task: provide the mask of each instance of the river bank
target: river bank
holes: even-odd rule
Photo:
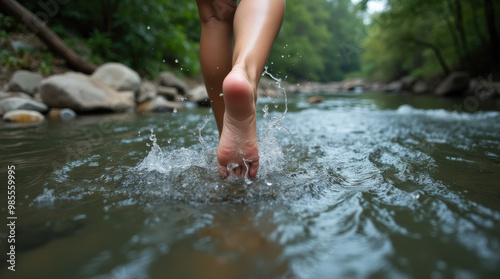
[[[4,122],[29,123],[41,122],[47,119],[70,119],[82,114],[128,112],[144,113],[175,112],[184,108],[203,107],[211,107],[207,92],[201,80],[180,78],[172,72],[160,72],[155,80],[143,80],[136,71],[120,63],[107,63],[102,65],[91,75],[72,72],[67,72],[46,76],[39,73],[22,70],[18,70],[8,77],[4,73],[0,89],[0,113]],[[455,110],[475,111],[478,103],[487,100],[500,98],[500,83],[494,82],[488,77],[472,77],[466,72],[453,72],[445,78],[427,81],[409,76],[388,83],[380,81],[367,81],[360,78],[353,78],[338,82],[323,83],[313,82],[289,83],[285,81],[279,82],[288,95],[298,94],[311,95],[309,103],[319,103],[323,99],[318,94],[341,94],[358,92],[384,92],[392,94],[433,95],[440,97],[456,97],[464,99],[463,104]],[[283,96],[283,92],[276,81],[264,76],[258,86],[258,96],[274,98]]]

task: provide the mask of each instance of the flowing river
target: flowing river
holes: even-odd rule
[[[0,263],[0,278],[130,278],[475,278],[497,278],[500,273],[500,107],[498,99],[470,109],[464,101],[423,96],[394,96],[378,93],[324,95],[325,101],[315,105],[307,103],[307,96],[294,96],[288,99],[288,112],[284,119],[285,102],[281,99],[261,99],[257,103],[261,165],[257,179],[221,179],[217,173],[215,152],[218,136],[214,121],[208,109],[185,109],[175,113],[143,115],[125,114],[82,116],[70,121],[50,121],[38,126],[20,128],[8,125],[0,127],[1,184],[6,186],[8,165],[16,166],[16,273],[9,271],[5,259]],[[7,229],[3,224],[0,233],[2,260],[5,255]],[[7,188],[2,186],[1,216],[7,215]]]

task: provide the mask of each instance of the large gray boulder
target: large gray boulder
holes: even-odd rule
[[[66,73],[52,76],[44,80],[41,85],[41,97],[44,103],[53,108],[69,108],[77,112],[110,111],[118,112],[133,108],[135,104],[134,99],[134,93],[130,91],[126,92],[118,92],[108,86],[100,81],[78,73]]]
[[[122,64],[118,63],[107,63],[98,67],[91,76],[93,78],[101,81],[113,89],[120,91],[132,91],[139,95],[141,88],[141,79],[137,72]]]
[[[463,94],[467,91],[469,87],[470,77],[469,73],[465,72],[452,72],[440,83],[435,91],[435,94],[441,96],[459,95]]]
[[[0,102],[0,114],[3,114],[10,111],[17,110],[30,110],[34,111],[43,112],[41,113],[48,111],[48,108],[46,104],[42,103],[32,100],[24,98],[18,97],[13,97],[9,98],[3,99]]]
[[[7,90],[10,91],[16,91],[26,93],[30,95],[34,95],[39,89],[40,84],[43,79],[43,76],[39,74],[24,70],[17,70],[11,78]]]
[[[180,79],[172,73],[170,72],[161,72],[158,77],[158,80],[161,86],[173,87],[177,88],[180,94],[185,95],[189,92],[188,87],[185,82]]]

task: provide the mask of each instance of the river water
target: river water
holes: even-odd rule
[[[317,105],[308,104],[306,95],[290,97],[286,118],[282,118],[285,105],[282,99],[259,99],[258,108],[261,169],[255,180],[221,179],[216,172],[214,151],[217,143],[217,130],[208,109],[188,109],[168,114],[137,115],[133,114],[82,116],[70,121],[53,121],[32,127],[1,126],[0,132],[2,186],[7,180],[7,165],[16,165],[16,273],[8,272],[6,260],[0,263],[0,278],[33,278],[489,278],[497,278],[500,271],[500,117],[498,101],[486,102],[472,112],[459,111],[465,104],[460,100],[364,93],[345,95],[324,95],[325,101]],[[2,217],[7,214],[6,188],[2,187]],[[0,230],[3,260],[7,233],[5,227]]]

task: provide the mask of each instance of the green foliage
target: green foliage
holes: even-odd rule
[[[477,62],[483,57],[491,57],[488,48],[488,34],[482,0],[446,0],[442,1],[424,0],[387,0],[388,10],[374,16],[368,32],[369,36],[364,40],[363,44],[365,51],[362,58],[363,72],[367,77],[382,79],[393,79],[408,74],[427,78],[454,69],[468,70],[474,73],[483,71],[490,65]],[[497,0],[496,9],[500,6]]]
[[[92,51],[93,57],[91,57],[90,62],[95,63],[102,63],[104,57],[110,57],[110,49],[112,45],[112,41],[109,35],[105,33],[100,32],[98,29],[94,29],[90,37],[87,41],[87,45]]]
[[[200,30],[196,1],[154,0],[147,1],[133,0],[71,0],[64,4],[54,1],[52,6],[44,6],[40,4],[49,2],[34,0],[25,0],[22,4],[34,13],[47,15],[47,23],[68,45],[91,61],[98,64],[109,61],[116,61],[126,64],[135,69],[142,75],[154,76],[163,70],[176,70],[188,75],[196,75],[200,70],[198,58]],[[288,0],[282,30],[274,45],[268,61],[269,71],[289,81],[312,80],[328,81],[343,79],[345,75],[360,70],[360,56],[362,52],[360,41],[365,35],[366,31],[360,14],[349,0]]]
[[[287,2],[285,17],[281,31],[273,47],[268,64],[270,72],[292,81],[301,80],[318,80],[323,81],[342,80],[348,73],[360,70],[360,56],[362,49],[358,39],[365,37],[364,25],[361,17],[354,8],[350,0],[311,0],[307,1],[291,0]]]

